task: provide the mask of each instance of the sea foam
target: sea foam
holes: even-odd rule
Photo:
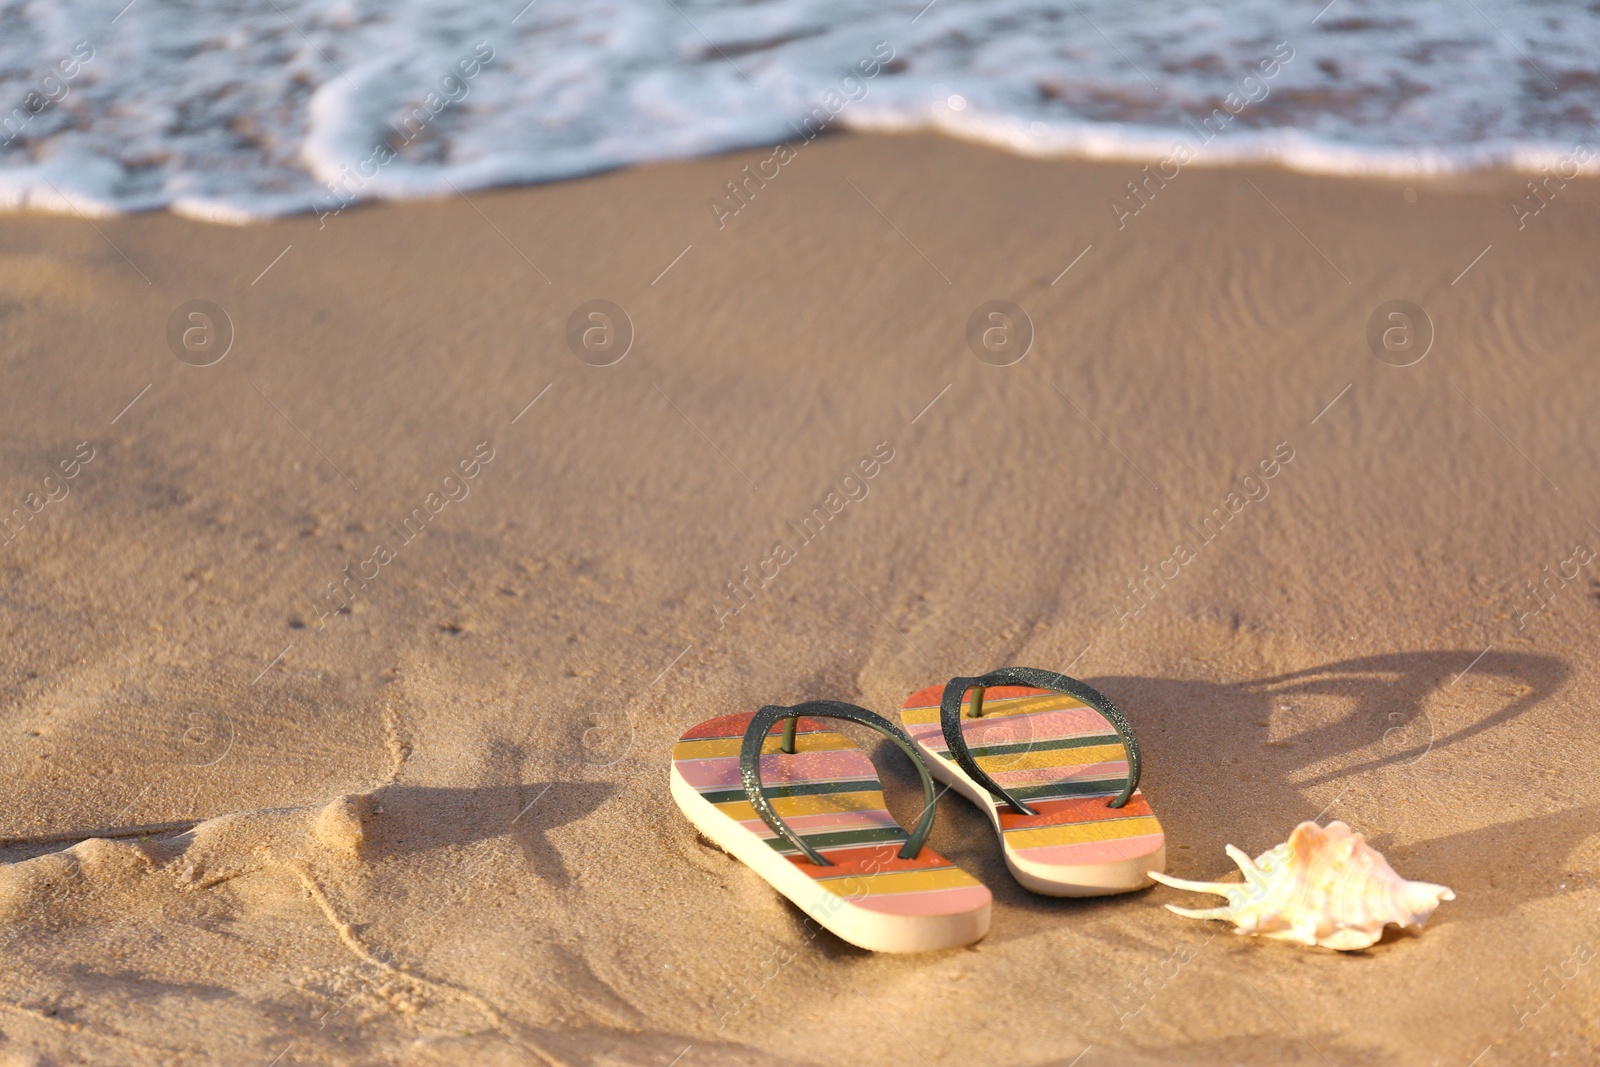
[[[1575,146],[1600,144],[1600,9],[1573,2],[1390,0],[1242,1],[1228,5],[1107,0],[743,0],[384,0],[380,2],[105,0],[27,0],[6,5],[0,48],[0,207],[103,215],[157,208],[224,223],[338,207],[363,200],[442,196],[492,185],[561,179],[618,166],[795,140],[829,92],[849,94],[829,128],[938,131],[1028,155],[1157,160],[1187,139],[1202,166],[1268,161],[1330,174],[1426,175],[1493,166],[1535,171],[1572,158]],[[1192,131],[1221,110],[1227,129],[1204,141]],[[872,78],[859,79],[860,56],[893,55]],[[1290,56],[1267,78],[1261,64],[1274,54]]]

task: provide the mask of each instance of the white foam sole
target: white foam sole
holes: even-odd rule
[[[671,770],[671,793],[676,804],[702,834],[761,875],[770,884],[823,927],[849,943],[872,951],[907,953],[958,947],[978,941],[989,931],[992,905],[988,902],[971,911],[946,915],[893,915],[867,909],[817,883],[761,839],[707,801],[673,766]]]

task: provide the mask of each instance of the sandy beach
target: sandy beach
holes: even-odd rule
[[[112,219],[0,215],[1,508],[0,661],[0,1064],[1111,1065],[1584,1063],[1600,1057],[1600,724],[1600,563],[1593,269],[1600,187],[1570,180],[1518,217],[1526,174],[1400,182],[1198,166],[1149,184],[1140,164],[1031,160],[932,136],[845,136],[809,142],[732,213],[709,206],[773,149],[626,169],[575,181],[227,227],[155,213]],[[827,696],[892,715],[913,689],[1013,663],[1062,670],[1099,687],[1129,714],[1145,752],[1144,792],[1166,829],[1172,875],[1234,878],[1224,845],[1259,854],[1304,819],[1346,820],[1408,876],[1455,889],[1428,925],[1352,955],[1248,939],[1161,908],[1196,898],[1167,888],[1079,902],[1033,896],[1012,882],[984,817],[954,794],[941,800],[931,843],[994,891],[993,930],[974,947],[923,956],[872,955],[819,930],[750,870],[696,835],[666,792],[671,742],[703,718]],[[996,299],[1025,312],[1032,342],[1015,363],[969,345],[969,318]],[[1375,314],[1400,299],[1426,313],[1400,353],[1368,344]],[[914,812],[916,776],[891,747],[855,734],[875,752],[897,813]],[[597,352],[570,338],[573,312],[596,299],[613,304]]]

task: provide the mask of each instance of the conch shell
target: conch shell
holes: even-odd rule
[[[1187,909],[1167,904],[1168,910],[1188,918],[1225,919],[1236,923],[1238,934],[1251,934],[1347,951],[1365,949],[1379,940],[1387,924],[1422,927],[1442,900],[1454,900],[1454,892],[1446,886],[1402,879],[1381,854],[1342,821],[1332,821],[1324,828],[1309,820],[1298,825],[1287,840],[1253,860],[1230,844],[1225,849],[1244,873],[1244,883],[1212,883],[1183,880],[1151,872],[1151,878],[1175,888],[1226,896],[1229,905],[1208,909]]]

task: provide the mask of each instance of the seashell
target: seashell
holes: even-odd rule
[[[1238,932],[1346,951],[1365,949],[1379,940],[1386,925],[1422,927],[1442,900],[1454,900],[1454,891],[1443,885],[1403,880],[1376,849],[1341,821],[1330,822],[1326,828],[1307,820],[1296,827],[1287,841],[1252,859],[1230,844],[1225,849],[1244,874],[1244,883],[1196,882],[1149,872],[1153,879],[1175,888],[1225,896],[1229,904],[1211,909],[1189,909],[1167,904],[1168,911],[1190,918],[1231,920]]]

